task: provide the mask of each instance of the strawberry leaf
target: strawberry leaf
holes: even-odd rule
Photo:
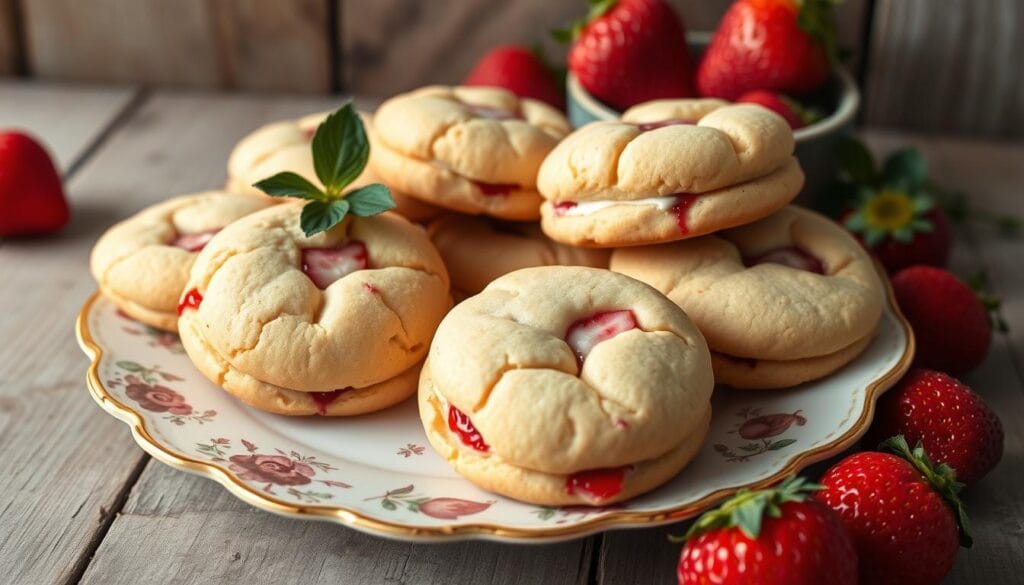
[[[781,515],[781,505],[787,502],[803,502],[809,493],[822,489],[822,486],[811,483],[800,477],[791,477],[776,487],[760,490],[741,490],[719,507],[703,514],[689,529],[683,539],[693,538],[712,530],[736,527],[750,538],[756,539],[760,532],[765,514],[778,519]]]
[[[837,157],[840,163],[842,177],[843,181],[867,185],[877,184],[878,174],[872,154],[862,142],[851,137],[839,141],[835,148]]]
[[[331,201],[310,201],[303,207],[300,218],[300,224],[306,236],[309,237],[327,230],[341,222],[349,210],[349,204],[346,199]]]
[[[885,183],[891,185],[901,185],[905,191],[914,192],[923,187],[927,179],[927,165],[921,153],[915,149],[903,149],[891,154],[885,161],[883,175]]]
[[[326,198],[325,194],[315,185],[303,177],[293,172],[281,172],[252,185],[268,195],[275,197],[296,197],[311,200],[322,200]]]
[[[369,143],[362,122],[350,100],[341,108],[327,117],[318,127],[312,141],[313,161],[317,176],[325,187],[327,194],[332,197],[340,194],[342,189],[353,181],[364,171],[369,155]]]
[[[396,206],[389,189],[384,184],[371,184],[352,191],[347,194],[345,199],[349,204],[351,214],[361,217],[366,217],[378,214],[395,208]]]
[[[618,0],[588,0],[589,9],[587,14],[584,18],[574,21],[567,27],[551,31],[552,37],[559,42],[568,44],[575,41],[580,35],[585,27],[592,22],[602,16],[616,4]]]

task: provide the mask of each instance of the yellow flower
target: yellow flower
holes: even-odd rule
[[[895,231],[910,224],[914,220],[916,207],[915,200],[905,192],[891,189],[886,189],[866,202],[863,211],[865,222],[869,227],[888,232]]]

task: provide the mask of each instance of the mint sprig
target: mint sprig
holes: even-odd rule
[[[311,145],[314,167],[317,177],[323,185],[322,189],[297,173],[285,171],[258,182],[253,185],[268,195],[276,197],[294,197],[307,200],[300,217],[300,224],[307,237],[327,230],[338,224],[350,213],[359,217],[369,217],[397,207],[389,190],[384,184],[375,183],[345,193],[344,189],[362,174],[369,158],[370,146],[362,120],[350,101],[325,119],[318,127],[313,137]]]

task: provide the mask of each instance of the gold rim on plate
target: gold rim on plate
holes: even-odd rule
[[[130,426],[135,440],[146,452],[167,465],[210,478],[248,504],[281,515],[307,519],[330,520],[373,534],[401,539],[448,540],[444,537],[475,536],[496,539],[506,538],[531,541],[555,540],[560,538],[581,537],[608,529],[662,525],[683,520],[707,509],[744,487],[756,489],[774,484],[808,466],[846,450],[863,435],[873,418],[877,398],[888,389],[907,371],[913,358],[916,342],[911,328],[899,308],[888,280],[883,274],[889,307],[907,337],[907,345],[899,361],[867,388],[867,405],[849,431],[830,443],[795,455],[777,472],[764,479],[741,486],[717,490],[697,500],[670,509],[654,512],[614,510],[593,519],[562,527],[538,529],[516,529],[485,523],[435,527],[415,526],[379,520],[342,506],[302,506],[277,499],[247,485],[227,470],[210,462],[195,459],[169,450],[153,438],[139,412],[113,397],[103,385],[98,372],[103,350],[93,339],[88,326],[88,316],[100,293],[95,291],[83,306],[76,320],[76,333],[79,344],[91,360],[86,379],[91,396],[104,410]]]

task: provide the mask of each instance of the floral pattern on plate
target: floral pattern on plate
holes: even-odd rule
[[[906,322],[889,305],[872,344],[859,358],[829,378],[783,391],[744,392],[718,388],[713,398],[713,422],[702,452],[681,474],[660,488],[617,507],[537,507],[485,492],[460,477],[428,446],[413,400],[375,414],[342,419],[277,416],[249,408],[206,380],[180,351],[176,335],[150,331],[119,313],[114,305],[96,295],[85,305],[77,323],[81,345],[93,359],[88,378],[90,393],[108,412],[136,427],[135,438],[163,462],[217,479],[227,489],[260,507],[301,518],[329,519],[372,533],[411,540],[437,540],[473,537],[510,541],[558,540],[578,537],[604,529],[669,523],[698,513],[741,487],[766,485],[851,446],[867,428],[871,402],[906,370],[912,358],[912,342]]]

